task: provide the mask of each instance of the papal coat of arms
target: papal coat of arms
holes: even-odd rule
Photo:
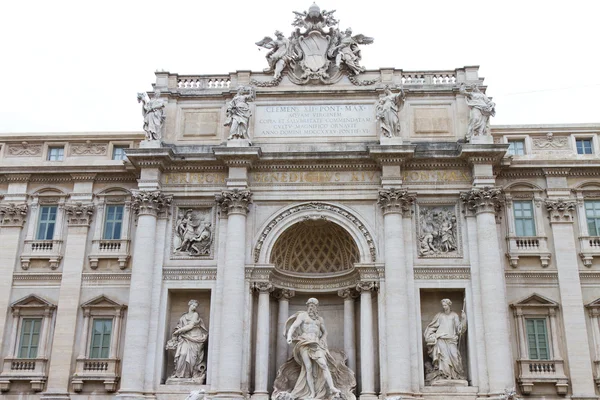
[[[361,57],[360,45],[373,43],[373,38],[359,34],[353,36],[350,27],[342,32],[338,26],[338,22],[333,15],[335,11],[321,10],[315,3],[305,12],[293,12],[296,16],[292,25],[297,28],[287,39],[282,32],[276,30],[274,39],[268,36],[259,41],[256,45],[270,50],[266,56],[269,66],[264,72],[273,73],[273,80],[265,82],[253,81],[257,86],[275,86],[280,82],[284,73],[288,75],[291,81],[297,84],[319,83],[330,84],[337,82],[344,74],[348,75],[353,83],[358,82],[355,77],[366,70],[360,65]]]

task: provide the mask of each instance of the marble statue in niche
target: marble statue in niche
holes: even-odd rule
[[[161,91],[155,91],[153,98],[149,99],[145,93],[137,93],[137,101],[142,103],[142,112],[144,119],[143,129],[144,129],[146,136],[146,140],[150,141],[155,140],[161,140],[162,136],[162,127],[166,118],[165,113],[165,101],[160,98]]]
[[[394,94],[389,86],[386,86],[384,93],[380,98],[376,107],[376,117],[380,122],[381,132],[383,136],[390,138],[400,136],[400,123],[398,113],[403,108],[405,99],[405,93],[403,89],[399,88],[400,92],[395,94]]]
[[[190,300],[188,304],[189,310],[181,316],[172,334],[171,338],[166,345],[166,350],[174,350],[175,352],[173,372],[169,379],[185,379],[195,383],[204,384],[206,376],[206,367],[204,347],[208,337],[208,331],[196,310],[199,304],[197,300]]]
[[[318,299],[310,298],[307,302],[307,311],[300,311],[291,316],[286,323],[286,336],[288,344],[293,345],[293,356],[279,368],[274,384],[273,399],[278,400],[315,399],[333,399],[356,400],[352,390],[356,385],[354,372],[345,365],[346,357],[343,352],[329,349],[327,343],[327,332],[323,318],[318,314]]]
[[[418,252],[420,257],[459,256],[459,244],[458,223],[455,212],[455,206],[437,206],[433,207],[419,207],[418,232]]]
[[[489,128],[489,120],[490,116],[495,116],[495,103],[488,98],[485,94],[480,91],[477,85],[471,85],[470,90],[468,92],[463,82],[458,90],[466,97],[466,102],[470,109],[470,114],[467,134],[465,139],[468,141],[474,136],[488,136],[491,134]]]
[[[211,251],[211,247],[213,240],[213,235],[210,212],[206,211],[190,209],[184,210],[180,210],[175,224],[174,247],[174,252],[179,253],[183,253],[190,256],[203,256],[210,255]]]
[[[426,366],[426,372],[425,381],[427,385],[467,385],[462,358],[459,348],[461,339],[467,328],[467,319],[464,309],[459,317],[457,313],[451,310],[452,303],[448,298],[441,301],[443,311],[438,313],[431,322],[425,329],[424,336],[428,354],[431,360]]]
[[[249,125],[249,121],[252,114],[249,103],[255,100],[255,93],[253,87],[239,87],[237,92],[233,99],[227,104],[225,126],[230,126],[230,133],[227,140],[238,139],[249,139],[248,133]]]

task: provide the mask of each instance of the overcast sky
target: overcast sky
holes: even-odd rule
[[[0,10],[0,75],[4,89],[0,99],[0,132],[130,131],[142,129],[141,107],[136,100],[136,92],[151,90],[155,69],[184,74],[228,73],[238,70],[259,71],[266,67],[265,53],[253,44],[278,29],[289,35],[292,30],[293,11],[306,11],[313,0],[145,1],[121,0],[85,1],[44,0],[40,1],[6,0]],[[322,0],[317,3],[324,10],[336,9],[341,28],[353,27],[354,33],[375,37],[374,45],[363,46],[363,64],[369,69],[392,67],[408,70],[452,69],[468,65],[480,65],[480,71],[497,106],[492,124],[600,123],[600,33],[598,29],[600,2],[593,0],[547,1],[521,0],[486,1]]]

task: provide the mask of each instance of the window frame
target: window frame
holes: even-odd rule
[[[112,147],[111,155],[111,159],[115,161],[126,161],[127,157],[124,150],[130,148],[130,144],[114,144]],[[123,149],[122,158],[115,158],[115,151],[120,150]]]
[[[590,155],[594,154],[593,138],[576,138],[575,141],[575,148],[578,155]],[[582,152],[580,152],[580,148],[579,144],[581,143],[582,144],[581,148]],[[589,142],[589,148],[585,145]],[[588,151],[589,149],[589,152],[585,152]]]
[[[586,134],[572,134],[570,137],[571,144],[574,154],[578,157],[586,157],[595,156],[599,154],[597,135],[588,133]],[[580,140],[591,140],[591,153],[587,154],[580,154],[578,151],[577,142]]]
[[[583,202],[583,206],[584,216],[588,233],[588,236],[600,236],[600,199],[585,199]],[[593,234],[590,230],[590,218],[588,215],[589,210],[587,206],[592,203],[598,206],[598,208],[594,207],[593,210],[598,211],[598,215],[593,217],[594,223],[594,227],[595,231]]]
[[[526,142],[524,138],[522,139],[508,139],[507,142],[509,145],[509,149],[507,150],[507,154],[513,156],[523,156],[527,154],[526,149]],[[518,143],[522,144],[522,148],[521,149],[522,153],[520,154],[516,154],[518,153],[511,152],[511,144],[515,144]]]
[[[113,338],[113,333],[114,317],[102,316],[96,316],[91,318],[90,337],[89,341],[88,358],[91,359],[106,359],[111,357],[111,346]],[[110,325],[109,332],[107,333],[103,331],[100,336],[101,340],[100,347],[94,346],[96,334],[95,331],[95,324],[100,321],[110,321]],[[98,353],[95,357],[94,349],[98,349]],[[108,343],[105,343],[105,337],[108,336]],[[106,356],[103,356],[105,349],[106,351]]]
[[[535,214],[535,205],[533,204],[533,200],[523,199],[519,199],[517,200],[513,200],[512,204],[513,214],[513,220],[515,228],[515,236],[520,237],[533,237],[537,236],[537,230]],[[522,216],[518,217],[516,212],[520,211],[521,213],[525,211],[521,206],[525,204],[529,204],[530,208],[528,211],[532,214],[530,217]],[[532,230],[532,234],[527,234],[527,228],[525,222],[527,222],[531,225],[529,226]],[[519,232],[519,228],[520,226],[523,232]],[[517,222],[523,222],[520,224]],[[517,208],[520,208],[518,211]]]
[[[524,317],[525,323],[525,330],[526,342],[528,353],[528,359],[531,360],[548,361],[551,359],[550,348],[549,332],[548,325],[549,320],[545,317],[534,317],[530,316],[528,317]],[[537,322],[543,322],[544,331],[543,334],[543,338],[545,343],[545,349],[543,349],[539,346],[540,342],[540,334],[541,333],[537,332],[538,326]],[[534,334],[535,348],[536,349],[532,349],[531,344],[530,335]],[[530,332],[529,327],[529,322],[533,322],[533,328],[534,332]],[[546,354],[544,359],[541,355],[541,350],[545,350]],[[532,352],[535,351],[536,355],[535,357],[532,357]]]
[[[43,320],[43,316],[25,316],[21,318],[20,323],[17,347],[16,358],[21,359],[32,359],[37,358],[41,340],[42,339],[41,334]],[[23,341],[26,334],[29,336],[29,342],[26,348],[26,356],[22,355],[24,349],[24,345]],[[31,327],[30,332],[26,332],[25,329],[26,323],[29,321],[33,322]],[[32,338],[37,334],[37,342],[35,346],[32,346]],[[35,331],[36,321],[38,326],[37,333]],[[32,356],[32,349],[36,349]]]
[[[120,338],[122,329],[124,325],[124,313],[127,306],[119,303],[103,295],[101,295],[88,301],[81,305],[84,320],[83,325],[84,333],[81,337],[79,358],[94,360],[103,359],[119,359]],[[94,320],[111,320],[111,324],[110,339],[108,343],[108,357],[92,358],[92,351],[94,335]]]
[[[123,228],[125,217],[125,204],[117,203],[105,203],[104,206],[104,214],[102,230],[102,240],[121,240],[123,236]],[[109,220],[109,212],[112,207],[121,207],[120,217],[121,216],[120,220],[113,219]],[[111,237],[107,237],[107,226],[109,223],[112,224],[112,232]],[[120,227],[118,230],[118,238],[115,238],[115,223],[120,223]]]
[[[58,216],[59,204],[39,204],[37,219],[35,235],[35,240],[53,240],[56,235],[56,229],[58,220]],[[47,220],[43,221],[42,219],[44,214],[43,210],[47,208],[53,208],[55,209],[53,221]],[[48,238],[48,227],[51,221],[52,225],[52,234],[50,238]],[[45,224],[45,229],[44,233],[43,238],[40,237],[41,229],[42,224]]]
[[[65,155],[65,146],[48,146],[46,161],[56,162],[60,162],[64,161]],[[53,150],[61,151],[63,151],[56,155],[56,159],[52,159],[53,155]]]

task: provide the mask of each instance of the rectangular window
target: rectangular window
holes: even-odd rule
[[[525,147],[524,140],[512,140],[507,143],[509,143],[508,154],[513,155],[519,156],[521,155],[525,155]]]
[[[112,159],[115,160],[125,160],[126,158],[125,150],[129,148],[129,146],[114,146],[113,148]]]
[[[52,240],[54,235],[54,230],[56,222],[57,210],[57,206],[41,206],[39,210],[39,214],[37,234],[37,240]]]
[[[103,239],[110,240],[117,240],[121,239],[121,234],[123,218],[123,213],[124,205],[106,205],[106,210],[104,228]]]
[[[576,144],[577,154],[593,154],[592,141],[591,137],[587,139],[576,139]]]
[[[60,146],[62,147],[49,147],[48,150],[48,158],[46,158],[50,161],[62,161],[64,157],[64,147]]]
[[[93,321],[90,350],[90,358],[107,358],[109,357],[112,326],[112,319],[94,319]]]
[[[19,347],[18,358],[36,358],[40,339],[41,318],[24,318],[22,321],[21,333]]]
[[[535,223],[533,213],[533,206],[531,201],[513,201],[514,214],[514,218],[516,233],[517,236],[536,236]]]
[[[533,318],[531,319],[526,319],[526,325],[529,354],[529,358],[532,360],[548,360],[550,359],[548,347],[548,341],[546,325],[546,319],[542,318]]]
[[[591,236],[600,236],[600,201],[597,200],[593,201],[585,201],[585,209],[588,228],[588,234]]]

